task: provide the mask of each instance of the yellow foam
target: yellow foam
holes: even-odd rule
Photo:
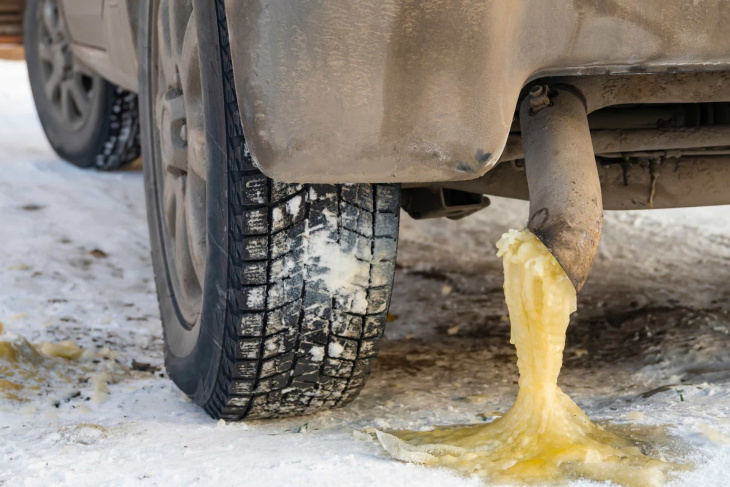
[[[409,431],[377,432],[378,439],[389,454],[400,460],[454,469],[465,474],[481,477],[491,482],[512,484],[551,483],[580,478],[612,482],[633,487],[655,486],[664,484],[668,472],[677,465],[643,453],[635,440],[607,431],[592,422],[557,385],[570,315],[576,310],[576,291],[563,270],[549,251],[529,230],[517,231],[513,230],[503,236],[497,245],[504,264],[504,289],[511,322],[511,343],[515,345],[518,357],[519,389],[515,403],[505,415],[488,424],[439,428],[425,432]]]

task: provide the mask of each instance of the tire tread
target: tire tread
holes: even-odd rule
[[[225,107],[229,182],[230,254],[228,303],[220,368],[213,393],[204,408],[212,417],[233,420],[301,415],[344,405],[356,397],[371,370],[387,319],[387,310],[392,289],[399,214],[399,189],[396,185],[376,184],[335,185],[278,183],[262,177],[246,148],[241,127],[228,42],[226,13],[223,0],[216,0]],[[367,281],[352,288],[366,298],[367,306],[358,313],[355,296],[332,296],[316,277],[319,270],[316,260],[307,256],[305,240],[315,232],[323,232],[335,244],[356,253],[358,262],[367,267]],[[331,223],[332,215],[336,215],[337,226]]]
[[[95,167],[100,170],[107,171],[117,169],[132,162],[141,155],[140,136],[140,127],[138,107],[138,98],[136,94],[112,85],[112,97],[111,108],[109,112],[109,129],[101,151],[95,156]]]

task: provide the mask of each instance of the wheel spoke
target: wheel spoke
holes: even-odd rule
[[[197,29],[195,23],[191,20],[186,26],[182,46],[180,65],[180,71],[182,87],[188,109],[186,115],[186,126],[188,149],[188,167],[202,179],[207,180],[207,160],[205,150],[205,139],[204,122],[202,110],[202,93],[199,62]]]
[[[160,70],[159,73],[164,80],[163,85],[167,88],[179,88],[175,59],[173,55],[172,41],[170,37],[172,29],[170,25],[170,0],[161,0],[159,8],[159,13],[157,21],[157,38],[159,53],[158,61]]]
[[[78,76],[74,76],[72,79],[65,81],[70,95],[79,113],[83,116],[88,112],[89,104],[89,100],[88,95],[85,91]]]
[[[57,42],[63,41],[65,37],[64,25],[55,2],[51,0],[46,0],[43,5],[41,10],[42,22],[52,41]]]
[[[164,95],[161,101],[163,110],[169,118],[169,122],[174,124],[186,119],[186,113],[185,100],[182,92],[178,90],[168,90]]]
[[[62,69],[58,69],[58,65],[55,63],[52,64],[52,70],[50,75],[46,81],[44,88],[46,96],[52,103],[56,100],[60,87],[63,75]]]
[[[175,225],[176,229],[175,240],[175,259],[176,269],[183,293],[187,300],[195,300],[200,294],[200,281],[196,273],[187,235],[190,234],[187,224],[186,200],[185,196],[184,179],[180,178],[182,181],[183,194],[178,193],[176,200],[176,220]]]
[[[206,231],[207,227],[206,222],[207,217],[206,213],[206,183],[193,173],[189,173],[187,180],[186,203],[186,219],[188,239],[188,243],[195,272],[199,282],[203,282],[205,274],[206,247],[207,237]]]
[[[177,65],[181,64],[184,57],[183,49],[184,39],[190,27],[194,29],[196,24],[192,12],[192,2],[186,1],[171,1],[169,5],[171,56],[175,61]]]
[[[168,232],[173,239],[177,231],[176,227],[176,188],[177,182],[169,175],[165,175],[165,179],[163,189],[163,198],[162,205]]]
[[[40,58],[44,61],[50,63],[54,63],[54,54],[52,45],[48,42],[41,40],[39,43],[39,48],[38,53]]]
[[[71,121],[74,117],[71,97],[68,89],[61,85],[60,91],[61,97],[61,111],[66,121]]]
[[[179,173],[188,172],[188,157],[186,129],[182,129],[185,124],[185,102],[181,92],[177,90],[168,90],[158,102],[157,118],[160,132],[163,163],[167,171]]]
[[[187,239],[186,237],[187,232],[187,221],[184,190],[176,191],[175,206],[175,244],[176,260],[181,263],[188,252]],[[182,188],[183,177],[178,177],[177,180],[181,182],[180,188]],[[182,269],[178,265],[179,273]]]
[[[206,145],[205,132],[202,128],[192,129],[188,128],[187,134],[188,152],[188,165],[189,171],[194,173],[199,178],[205,182],[207,179],[207,164]]]
[[[202,108],[202,94],[198,48],[198,42],[197,29],[194,22],[191,21],[187,24],[181,48],[181,52],[179,60],[179,67],[183,92],[187,95],[188,100],[194,99],[196,103],[189,104]],[[192,111],[188,114],[188,118],[196,120],[192,125],[203,127],[202,126],[203,117],[202,110]]]

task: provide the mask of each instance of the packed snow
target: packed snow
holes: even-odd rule
[[[182,395],[164,373],[161,333],[150,260],[140,165],[116,173],[84,172],[59,160],[47,144],[36,117],[23,62],[0,61],[0,206],[3,234],[0,240],[0,320],[4,325],[4,340],[43,351],[43,343],[74,342],[82,352],[77,358],[45,354],[70,382],[49,378],[18,400],[0,395],[0,485],[150,485],[361,486],[477,486],[480,482],[448,472],[394,461],[370,438],[372,429],[426,429],[436,424],[488,422],[508,409],[516,392],[517,373],[501,286],[501,265],[493,246],[502,233],[525,222],[527,204],[495,198],[491,207],[462,221],[414,221],[403,215],[395,294],[385,340],[370,381],[358,399],[348,407],[303,418],[239,423],[215,422]],[[726,207],[607,214],[599,256],[569,329],[560,386],[595,420],[668,426],[696,468],[672,481],[675,486],[723,486],[730,466],[730,288],[727,283],[730,260],[730,219]]]

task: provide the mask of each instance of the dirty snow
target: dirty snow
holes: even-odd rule
[[[73,341],[67,340],[56,343],[43,342],[31,345],[24,336],[13,333],[5,333],[0,325],[0,410],[12,410],[15,405],[20,404],[27,405],[26,410],[31,411],[35,409],[34,402],[56,405],[83,395],[95,401],[104,401],[108,396],[108,384],[116,382],[130,373],[129,369],[117,361],[116,354],[107,347],[94,348],[85,350]]]
[[[23,63],[0,61],[0,203],[3,237],[0,241],[0,319],[7,333],[22,336],[31,343],[73,341],[88,350],[112,350],[120,364],[134,372],[109,385],[105,402],[91,400],[92,384],[76,382],[78,395],[53,403],[61,388],[52,382],[46,394],[22,403],[2,399],[0,410],[0,485],[229,485],[296,486],[302,485],[477,486],[477,481],[388,459],[365,432],[370,428],[420,429],[436,424],[481,422],[504,412],[514,399],[517,376],[501,288],[501,265],[493,245],[507,228],[519,226],[526,216],[526,203],[496,199],[491,208],[459,222],[445,220],[418,222],[403,217],[396,286],[386,338],[370,381],[360,397],[349,407],[304,418],[231,424],[214,422],[181,395],[164,373],[161,330],[154,292],[144,207],[142,176],[138,168],[110,174],[81,171],[58,160],[46,142],[34,114]],[[671,425],[698,468],[674,480],[676,486],[723,486],[730,468],[730,299],[727,281],[730,264],[730,223],[727,206],[718,208],[607,214],[601,250],[568,334],[561,385],[591,417],[599,420]]]

